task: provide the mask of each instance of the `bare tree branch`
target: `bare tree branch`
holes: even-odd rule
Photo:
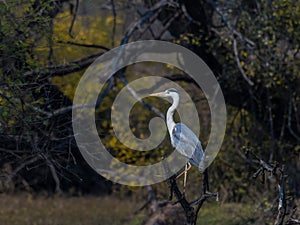
[[[75,11],[70,13],[74,14],[73,15],[71,23],[69,29],[69,34],[72,38],[73,37],[72,30],[73,32],[73,27],[75,23],[77,16],[79,5],[79,0],[76,0],[75,7]]]
[[[111,44],[113,48],[115,45],[115,41],[116,25],[116,17],[117,17],[115,4],[114,0],[110,0],[111,2],[112,9],[113,19],[113,24],[111,38]]]
[[[170,200],[173,200],[172,199],[173,193],[178,201],[175,203],[180,203],[180,204],[184,211],[186,216],[187,225],[196,225],[197,221],[197,216],[204,202],[208,199],[212,197],[215,197],[218,201],[218,193],[210,193],[209,190],[208,179],[208,175],[207,171],[203,171],[203,189],[201,194],[199,198],[191,202],[188,202],[185,196],[179,189],[176,180],[178,175],[174,175],[167,180],[167,184],[170,190]],[[164,163],[164,168],[167,173],[169,172],[168,164]]]
[[[253,178],[257,178],[260,173],[264,178],[264,171],[268,171],[269,172],[275,177],[278,188],[278,203],[276,221],[275,219],[274,225],[300,224],[298,220],[291,217],[294,215],[296,206],[292,209],[289,209],[289,207],[287,203],[288,201],[286,193],[286,179],[287,175],[285,173],[285,166],[283,165],[279,169],[277,163],[274,163],[274,165],[272,165],[259,158],[252,150],[246,147],[244,147],[245,152],[246,150],[246,154],[250,159],[250,155],[256,160],[259,162],[260,166],[253,176]],[[286,217],[289,213],[289,217],[287,220]],[[286,212],[290,211],[290,213]]]
[[[57,41],[57,43],[67,44],[77,46],[91,48],[95,48],[102,49],[106,51],[109,51],[110,49],[102,45],[93,44],[89,44],[81,43],[71,41],[67,41],[59,40],[61,41]]]
[[[84,57],[80,59],[75,60],[69,63],[62,65],[57,65],[45,67],[42,67],[32,71],[25,72],[24,76],[38,76],[38,79],[43,79],[49,76],[63,76],[67,74],[77,72],[87,67],[94,62],[97,58],[103,54],[103,52],[99,53],[98,53]]]
[[[247,82],[250,86],[253,86],[254,84],[246,75],[244,70],[242,66],[241,67],[241,63],[238,55],[237,44],[237,42],[235,38],[233,38],[233,50],[235,57],[236,62],[239,69],[243,77]]]
[[[292,118],[292,101],[291,99],[289,103],[288,116],[288,128],[293,137],[296,138],[300,143],[300,137],[296,134],[292,128],[291,124]]]

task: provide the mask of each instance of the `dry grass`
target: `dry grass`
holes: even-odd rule
[[[33,197],[30,195],[24,195],[17,195],[19,196],[0,195],[0,225],[72,225],[104,225],[108,224],[115,225],[124,224],[126,220],[129,225],[140,224],[142,215],[131,220],[128,220],[130,216],[139,206],[135,205],[129,200],[121,200],[110,197],[73,197],[69,198],[55,197]]]
[[[198,216],[198,224],[201,225],[248,225],[252,224],[255,220],[256,215],[254,214],[256,213],[252,206],[247,204],[231,203],[222,204],[214,203],[208,203],[203,206]]]
[[[122,225],[138,225],[142,223],[146,212],[139,213],[139,215],[131,216],[144,203],[128,199],[121,199],[110,196],[104,197],[95,197],[91,196],[79,197],[50,197],[40,196],[34,197],[31,195],[22,194],[20,195],[0,195],[0,225]],[[209,202],[204,205],[199,214],[198,221],[198,225],[246,225],[254,222],[258,212],[253,210],[253,205],[232,203],[230,204],[224,204],[213,202]]]

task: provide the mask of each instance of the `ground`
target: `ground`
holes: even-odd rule
[[[97,197],[93,196],[83,197],[57,197],[33,196],[29,194],[7,195],[0,195],[0,224],[3,225],[109,225],[137,225],[142,223],[146,212],[142,212],[133,216],[133,214],[144,202],[137,202],[127,198],[123,199],[112,197]],[[234,203],[228,203],[224,204],[216,202],[210,202],[204,205],[199,215],[198,224],[219,225],[242,225],[251,224],[255,211],[249,205],[245,205]]]

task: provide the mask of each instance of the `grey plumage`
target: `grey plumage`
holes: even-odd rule
[[[203,157],[204,153],[202,148],[201,143],[198,138],[193,132],[192,130],[188,128],[185,124],[181,123],[175,123],[173,119],[174,112],[178,106],[179,102],[179,94],[176,89],[172,88],[163,92],[151,94],[151,96],[163,97],[161,98],[172,97],[173,102],[170,108],[168,109],[166,117],[166,122],[171,140],[172,145],[179,153],[188,158],[190,163],[195,166],[201,169],[201,161]]]

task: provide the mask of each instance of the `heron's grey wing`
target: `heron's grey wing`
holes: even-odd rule
[[[202,148],[201,143],[198,138],[186,125],[181,123],[177,123],[174,127],[172,131],[172,139],[173,145],[179,153],[180,153],[186,157],[189,158],[190,163],[197,167],[199,167],[202,158],[204,153]]]

